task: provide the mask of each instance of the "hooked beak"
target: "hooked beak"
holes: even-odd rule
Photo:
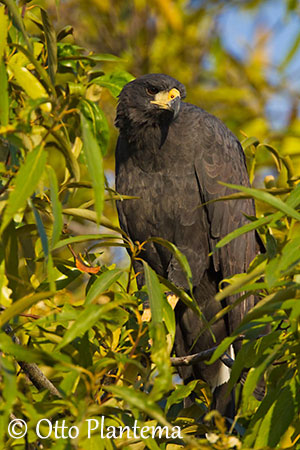
[[[151,103],[156,105],[161,109],[169,110],[169,111],[173,112],[174,119],[178,114],[180,109],[180,105],[181,101],[180,93],[176,88],[172,88],[170,91],[162,91],[157,93]]]

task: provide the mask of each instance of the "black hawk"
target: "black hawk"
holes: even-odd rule
[[[241,145],[236,137],[219,119],[193,104],[182,102],[186,94],[184,85],[175,79],[164,74],[148,74],[128,83],[120,93],[115,124],[119,131],[116,153],[116,189],[121,194],[139,198],[117,202],[117,208],[121,227],[133,241],[143,242],[151,237],[161,237],[173,243],[186,255],[192,271],[194,295],[206,319],[210,320],[223,307],[235,299],[229,298],[221,304],[214,299],[220,280],[235,274],[245,272],[256,253],[256,243],[254,231],[241,236],[209,256],[220,239],[247,222],[245,215],[255,215],[255,210],[252,198],[209,203],[201,207],[199,205],[233,192],[218,181],[239,185],[249,186],[245,157]],[[219,361],[209,367],[203,363],[179,369],[184,382],[199,378],[205,380],[214,391],[215,407],[223,413],[232,415],[232,404],[224,394],[228,375]],[[141,256],[156,272],[181,288],[188,289],[187,282],[175,257],[163,246],[148,242]],[[176,322],[175,351],[177,356],[187,355],[202,326],[192,310],[179,301],[175,308]],[[231,333],[240,323],[245,314],[253,305],[253,299],[247,299],[211,327],[218,343]],[[193,354],[214,346],[210,333],[206,331],[193,347]],[[139,287],[144,283],[141,275],[138,280]],[[141,267],[136,263],[135,270],[140,271]]]

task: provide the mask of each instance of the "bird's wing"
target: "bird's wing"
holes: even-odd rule
[[[232,189],[219,184],[220,181],[238,185],[249,186],[249,180],[243,150],[238,140],[221,121],[207,113],[202,112],[201,125],[201,139],[199,151],[195,158],[195,170],[199,185],[200,196],[203,203],[233,193]],[[252,215],[256,214],[252,198],[235,200],[215,202],[202,206],[206,211],[209,224],[209,241],[211,250],[214,250],[217,242],[229,233],[240,227],[249,221],[243,214]],[[245,272],[255,255],[256,250],[255,235],[253,231],[232,241],[224,247],[214,252],[212,256],[213,260],[214,270],[220,274],[223,279],[232,275]],[[230,325],[231,331],[239,324],[246,311],[253,305],[253,298],[233,310],[230,314]],[[228,302],[232,302],[235,298],[231,298]]]

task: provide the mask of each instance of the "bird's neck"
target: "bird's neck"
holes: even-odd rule
[[[138,151],[149,152],[153,153],[157,152],[161,148],[165,141],[168,135],[170,123],[167,123],[163,121],[157,122],[149,122],[141,124],[135,124],[128,122],[126,127],[122,131],[121,129],[121,134],[126,138],[130,145]]]

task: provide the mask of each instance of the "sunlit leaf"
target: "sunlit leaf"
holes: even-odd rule
[[[24,163],[20,168],[15,180],[15,186],[9,197],[7,206],[5,210],[0,232],[2,233],[5,228],[16,213],[26,205],[26,201],[33,193],[40,178],[43,173],[45,167],[47,156],[45,151],[42,147],[38,147],[28,154]]]
[[[85,302],[87,304],[89,304],[93,302],[99,295],[105,291],[110,288],[110,286],[114,283],[119,279],[123,272],[123,270],[119,269],[113,269],[105,272],[98,276],[96,280],[92,285],[88,292]]]
[[[122,88],[125,87],[123,86],[134,79],[132,75],[127,72],[123,71],[119,71],[121,72],[113,72],[110,74],[106,74],[100,77],[93,79],[93,83],[107,88],[111,93],[114,97],[118,97]]]
[[[52,207],[53,219],[53,226],[51,240],[51,248],[54,248],[58,241],[59,241],[63,226],[62,211],[62,206],[59,199],[58,194],[58,185],[56,176],[55,172],[52,167],[48,166],[47,169],[50,185],[50,194]]]
[[[93,184],[95,201],[95,208],[97,215],[97,223],[100,223],[103,208],[104,196],[104,176],[103,163],[101,151],[98,144],[95,136],[92,132],[89,122],[82,113],[81,118],[83,141],[83,148],[86,159],[87,165],[89,171],[89,175]]]
[[[48,55],[48,65],[50,78],[53,84],[55,84],[55,77],[57,69],[57,54],[56,37],[56,33],[54,28],[51,22],[48,14],[46,10],[42,8],[40,8],[42,20],[43,21],[44,31],[46,39]]]
[[[0,126],[1,124],[4,128],[8,125],[9,117],[9,107],[8,86],[7,75],[5,65],[3,61],[0,57]]]
[[[257,189],[225,183],[219,183],[230,188],[239,190],[243,192],[251,194],[255,198],[270,205],[275,208],[289,216],[290,216],[300,221],[300,214],[293,208],[278,198],[271,195],[267,192],[261,191]]]
[[[31,307],[35,304],[42,300],[44,300],[52,296],[51,290],[46,292],[42,292],[34,294],[31,294],[20,299],[13,303],[10,307],[3,311],[0,315],[0,328],[7,322],[15,316],[23,312]]]

